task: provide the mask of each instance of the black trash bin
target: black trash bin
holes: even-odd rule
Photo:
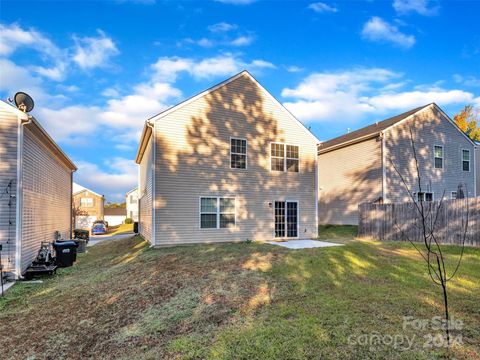
[[[134,222],[133,230],[135,234],[138,234],[138,222]]]
[[[76,260],[77,248],[77,244],[73,241],[56,241],[53,245],[56,255],[56,263],[58,267],[68,267],[73,265]]]

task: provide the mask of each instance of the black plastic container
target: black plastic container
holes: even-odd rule
[[[56,263],[58,267],[68,267],[73,265],[76,260],[77,250],[77,244],[73,241],[60,241],[62,242],[57,241],[53,245],[56,255]]]
[[[133,229],[134,233],[137,234],[138,234],[138,222],[134,222]]]

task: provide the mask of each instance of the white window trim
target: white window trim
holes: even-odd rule
[[[230,169],[237,170],[247,170],[248,168],[248,143],[247,139],[243,138],[235,137],[230,137],[229,143],[230,155],[229,161],[230,163]],[[236,153],[232,152],[231,140],[233,139],[238,140],[244,140],[246,144],[246,148],[245,146],[246,151],[245,154]],[[245,167],[244,169],[240,168],[233,168],[231,165],[231,158],[232,154],[241,155],[245,155]]]
[[[273,204],[272,209],[273,207],[273,228],[274,226],[273,237],[275,239],[298,239],[300,236],[300,204],[299,200],[285,199],[286,200],[277,199],[273,199],[272,204]],[[275,202],[285,202],[285,219],[284,217],[285,225],[285,235],[287,235],[287,207],[286,203],[290,202],[291,203],[296,203],[297,205],[297,236],[295,237],[286,237],[288,236],[280,237],[276,237],[275,234]]]
[[[445,159],[444,146],[442,145],[434,145],[433,150],[433,161],[434,169],[437,170],[444,170],[445,168]],[[438,147],[442,148],[442,158],[441,156],[442,162],[442,166],[441,168],[437,168],[435,163],[435,159],[441,157],[437,157],[435,153],[435,148]]]
[[[198,225],[199,229],[203,231],[216,230],[223,230],[223,229],[227,230],[236,229],[237,227],[237,203],[236,196],[226,195],[225,196],[219,195],[203,195],[199,196],[198,205],[199,203],[198,211],[199,221]],[[217,228],[201,228],[201,214],[215,214],[212,212],[201,212],[201,202],[202,198],[216,198],[217,205],[216,216],[216,220]],[[234,218],[234,226],[229,228],[220,228],[220,198],[233,199],[235,203]]]
[[[425,194],[432,194],[432,202],[435,201],[435,197],[434,192],[430,191],[420,191],[422,192],[418,191],[420,192],[415,192],[414,194],[416,198],[417,203],[419,201],[421,201],[418,198],[418,194],[421,193],[423,193],[424,195],[424,200],[422,201],[427,202],[425,199],[426,199],[426,195]]]
[[[301,170],[300,167],[300,146],[295,144],[278,142],[270,142],[269,148],[270,156],[270,164],[269,171],[272,172],[282,172],[293,173],[293,174],[297,173],[299,174]],[[284,165],[284,171],[272,170],[272,158],[281,158],[276,156],[272,156],[272,152],[271,148],[272,144],[283,145],[284,149],[284,155],[283,159]],[[287,158],[287,146],[294,146],[298,147],[298,159],[294,158]],[[298,162],[298,172],[289,172],[287,168],[287,159],[292,160],[297,160]]]
[[[458,193],[457,191],[451,191],[451,194],[450,199],[453,200],[457,199]],[[455,197],[452,195],[455,194]]]
[[[461,168],[462,172],[466,172],[470,173],[471,171],[471,153],[470,149],[462,149],[461,154]],[[467,161],[463,159],[463,153],[464,151],[468,151],[469,155],[469,161],[468,159],[469,166],[469,170],[467,171],[463,170],[463,162],[465,161]]]

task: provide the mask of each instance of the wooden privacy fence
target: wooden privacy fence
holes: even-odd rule
[[[359,205],[359,217],[358,236],[371,238],[376,240],[387,241],[423,241],[422,233],[421,218],[414,203],[384,204],[363,203]],[[435,222],[436,236],[441,243],[450,244],[462,244],[468,208],[468,223],[465,245],[480,247],[480,197],[467,199],[453,200],[444,200],[439,209],[439,201],[431,202],[424,202],[426,221],[429,227]]]

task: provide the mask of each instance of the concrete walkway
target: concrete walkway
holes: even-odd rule
[[[303,240],[292,240],[279,242],[275,241],[269,241],[265,243],[273,245],[285,247],[291,249],[296,249],[315,248],[328,247],[343,246],[343,244],[340,244],[308,239]]]
[[[99,235],[91,236],[89,242],[87,246],[93,246],[101,242],[112,240],[114,240],[131,237],[135,235],[133,232],[131,233],[126,233],[114,235]]]

